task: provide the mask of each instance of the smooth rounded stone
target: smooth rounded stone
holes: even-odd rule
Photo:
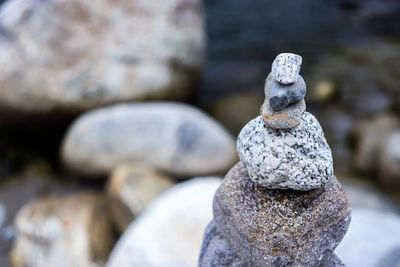
[[[108,217],[106,210],[106,205],[102,196],[92,193],[81,193],[63,197],[52,196],[40,199],[27,203],[18,213],[15,220],[15,225],[17,232],[17,236],[11,253],[10,260],[13,266],[18,267],[28,266],[33,267],[68,266],[86,267],[89,266],[102,266],[105,262],[114,244],[115,239],[111,221]]]
[[[279,130],[270,128],[266,126],[261,116],[252,120],[243,128],[238,137],[237,144],[237,149],[239,157],[246,167],[250,177],[253,181],[262,186],[272,189],[280,189],[307,190],[319,188],[325,184],[333,175],[333,163],[331,151],[324,137],[323,131],[317,120],[312,114],[305,112],[302,118],[302,122],[298,127],[287,130]]]
[[[205,231],[202,245],[199,258],[198,267],[244,267],[246,266],[242,261],[236,254],[232,249],[224,237],[219,233],[213,220],[212,220],[207,227]]]
[[[346,265],[351,266],[376,267],[398,267],[392,261],[396,262],[393,253],[400,253],[400,241],[399,237],[400,229],[400,215],[394,213],[362,208],[352,208],[352,220],[347,233],[335,251],[340,258]],[[391,257],[392,264],[387,264]]]
[[[272,190],[259,186],[250,179],[243,163],[239,162],[230,171],[217,191],[214,198],[214,220],[218,230],[228,241],[241,259],[249,266],[317,266],[323,262],[326,257],[330,256],[345,234],[350,222],[350,214],[349,203],[341,186],[336,178],[330,179],[326,185],[319,189],[307,191],[279,190]]]
[[[400,131],[395,131],[389,136],[383,145],[381,152],[379,171],[379,180],[382,185],[388,188],[400,188]]]
[[[121,104],[92,111],[84,114],[75,121],[65,137],[62,148],[62,158],[66,166],[79,173],[87,176],[106,175],[119,163],[130,162],[140,162],[175,176],[184,177],[222,173],[231,167],[237,159],[234,140],[218,123],[197,109],[185,104],[162,102],[164,103],[147,103]]]
[[[274,80],[271,74],[266,78],[265,91],[265,95],[271,108],[275,111],[280,111],[286,108],[290,105],[294,104],[300,101],[305,98],[306,92],[306,84],[303,78],[299,74],[299,78],[293,84],[287,85],[283,85]]]
[[[6,221],[7,215],[7,210],[4,204],[0,201],[0,229],[1,229],[3,225]]]
[[[274,80],[282,84],[288,84],[295,83],[298,79],[301,66],[302,62],[302,57],[296,54],[290,53],[280,53],[272,63],[272,70],[271,72],[273,76]]]
[[[113,249],[106,267],[127,267],[136,266],[157,267],[161,266],[182,267],[196,266],[202,241],[202,236],[207,225],[212,218],[212,199],[215,192],[221,182],[221,178],[211,177],[201,177],[184,182],[176,185],[167,190],[151,204],[151,206],[138,216],[138,218],[132,223]]]
[[[150,205],[152,201],[164,191],[173,185],[172,179],[169,177],[143,164],[119,164],[113,171],[110,176],[107,187],[109,210],[120,232],[123,233],[136,216],[137,216]]]
[[[395,116],[391,114],[381,114],[373,118],[362,121],[355,125],[353,131],[353,135],[357,142],[357,144],[354,155],[354,165],[357,170],[367,173],[375,172],[378,171],[382,148],[384,143],[393,132],[400,129],[400,120]]]
[[[197,85],[204,64],[205,44],[205,36],[202,7],[202,1],[195,0],[145,1],[125,1],[111,2],[107,0],[90,1],[72,0],[55,0],[43,1],[17,0],[5,2],[0,11],[0,25],[2,30],[0,64],[4,66],[0,74],[0,107],[16,111],[24,111],[32,113],[45,113],[54,110],[79,112],[97,106],[122,101],[149,99],[180,99],[189,95],[192,87]]]
[[[306,104],[304,99],[299,102],[289,106],[281,111],[276,111],[272,110],[266,98],[260,110],[260,114],[262,115],[264,121],[268,127],[276,129],[289,129],[293,128],[297,126],[301,123],[302,119],[302,115],[303,115],[306,109]]]

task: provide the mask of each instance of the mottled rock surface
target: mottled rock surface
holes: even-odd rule
[[[111,221],[107,215],[105,201],[101,196],[93,193],[79,193],[81,194],[72,195],[65,197],[58,197],[54,196],[45,198],[30,202],[23,207],[16,216],[15,223],[17,235],[13,250],[12,249],[10,260],[14,267],[22,267],[24,266],[35,267],[68,266],[86,267],[90,266],[94,267],[104,264],[114,244],[114,234]]]
[[[197,265],[204,230],[212,218],[212,199],[215,192],[222,180],[215,177],[200,177],[176,185],[167,190],[151,204],[151,206],[138,216],[138,217],[129,227],[118,242],[110,256],[107,267],[124,267],[141,266],[152,267],[167,266],[192,267]]]
[[[269,104],[269,101],[265,101],[260,110],[260,113],[262,116],[266,125],[271,128],[278,129],[289,129],[293,128],[297,126],[301,123],[302,119],[302,115],[303,115],[306,109],[306,105],[304,99],[299,102],[289,106],[282,110],[278,111],[273,111]]]
[[[196,0],[144,1],[108,1],[54,0],[44,1],[16,0],[5,2],[0,11],[0,22],[2,33],[0,40],[1,53],[0,64],[4,66],[0,74],[0,107],[15,110],[42,113],[52,110],[82,111],[92,107],[120,101],[147,99],[182,98],[190,93],[190,89],[198,80],[204,62],[205,38],[201,1]]]
[[[198,266],[201,267],[244,267],[246,266],[242,261],[236,254],[226,240],[218,231],[213,220],[212,220],[207,227],[204,234],[204,237],[200,253]]]
[[[148,103],[122,104],[95,110],[84,114],[75,121],[65,137],[62,149],[62,157],[66,166],[75,171],[85,175],[107,175],[117,164],[127,162],[141,162],[175,176],[184,177],[222,173],[231,167],[237,159],[234,140],[219,124],[202,112],[197,109],[185,104],[163,102],[157,103]]]
[[[400,217],[398,213],[386,212],[361,208],[352,208],[352,220],[348,231],[342,241],[338,246],[335,252],[344,263],[350,267],[354,266],[371,267],[398,267],[394,264],[393,265],[387,264],[392,253],[396,251],[400,252],[400,241],[399,237],[400,229]]]
[[[255,182],[265,187],[273,189],[283,189],[306,190],[318,188],[324,185],[333,176],[333,165],[331,151],[324,137],[323,130],[314,116],[307,112],[305,112],[302,118],[302,122],[299,126],[292,129],[284,130],[273,129],[266,126],[262,117],[260,116],[250,121],[242,130],[238,137],[237,146],[238,153],[241,160],[247,168],[250,178]]]
[[[400,188],[400,131],[395,131],[389,136],[383,145],[381,153],[379,168],[379,180],[382,185],[388,188]]]
[[[266,78],[265,91],[265,95],[269,100],[268,102],[271,108],[275,111],[279,111],[287,107],[292,104],[296,103],[300,101],[305,97],[306,93],[306,84],[304,80],[301,76],[292,84],[288,85],[283,85],[274,80],[271,74]]]
[[[120,232],[123,233],[136,216],[137,216],[151,204],[151,202],[163,192],[174,184],[171,178],[159,172],[144,164],[120,164],[112,171],[107,187],[109,210]]]
[[[230,170],[217,191],[214,198],[214,220],[218,230],[228,241],[241,259],[249,266],[316,266],[322,263],[323,259],[331,254],[342,239],[350,223],[350,211],[348,201],[340,184],[335,177],[330,179],[326,185],[319,189],[304,192],[288,190],[272,190],[259,186],[249,178],[244,164],[240,162]]]
[[[284,84],[290,84],[295,82],[298,80],[300,69],[302,62],[302,57],[298,55],[291,53],[280,53],[272,63],[272,74],[274,79],[278,82]]]

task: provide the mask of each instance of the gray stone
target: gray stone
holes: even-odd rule
[[[16,267],[23,267],[74,266],[78,267],[97,266],[102,266],[105,262],[114,244],[115,238],[111,221],[105,211],[106,205],[102,194],[88,193],[86,192],[62,197],[52,196],[32,201],[26,204],[18,213],[15,220],[17,235],[10,257],[11,264]]]
[[[333,253],[333,254],[325,259],[319,266],[320,267],[346,267],[344,263],[339,259],[335,253]]]
[[[57,110],[78,112],[102,105],[120,101],[151,99],[172,99],[183,98],[189,95],[192,87],[196,85],[203,67],[205,47],[205,35],[201,1],[191,0],[147,1],[126,1],[110,2],[106,0],[91,2],[76,0],[54,0],[44,1],[19,0],[5,2],[0,11],[0,25],[2,30],[0,64],[4,66],[0,74],[0,107],[16,111],[51,114],[51,110]]]
[[[164,174],[157,171],[150,167],[143,164],[120,164],[114,169],[109,178],[107,187],[107,191],[109,210],[119,231],[123,233],[136,216],[137,216],[151,204],[151,202],[163,192],[174,184],[171,178]]]
[[[275,111],[279,111],[291,105],[300,101],[305,97],[306,93],[306,84],[304,80],[301,76],[292,84],[288,85],[283,85],[274,80],[271,74],[266,78],[265,90],[265,94],[271,108]]]
[[[379,180],[382,185],[388,188],[400,188],[400,131],[396,131],[391,134],[387,139],[383,145],[381,152],[380,162],[379,169]]]
[[[219,124],[202,112],[191,106],[185,104],[162,102],[164,103],[146,103],[122,104],[95,110],[84,114],[75,121],[69,130],[64,140],[62,150],[62,158],[67,167],[85,175],[107,175],[118,163],[131,162],[142,162],[152,167],[179,177],[214,174],[224,172],[232,166],[237,159],[234,140]]]
[[[212,220],[206,228],[200,254],[198,266],[201,267],[244,267],[246,266],[235,253],[230,246],[226,240],[218,231],[213,220]]]
[[[237,143],[237,150],[241,160],[247,168],[250,178],[259,185],[272,189],[284,189],[307,190],[319,188],[325,184],[333,175],[333,164],[331,151],[324,137],[323,130],[314,116],[307,112],[305,112],[302,118],[302,123],[298,126],[292,129],[284,130],[273,129],[266,126],[262,117],[260,116],[252,120],[244,127],[239,135]]]
[[[182,267],[192,267],[197,265],[204,230],[212,218],[212,199],[215,192],[221,182],[221,178],[211,177],[201,177],[178,184],[168,189],[155,200],[153,202],[148,209],[141,213],[122,236],[114,248],[105,267],[129,267],[136,266],[157,267],[161,266]]]
[[[250,179],[242,162],[240,162],[230,170],[217,191],[214,198],[214,220],[219,233],[225,237],[236,253],[248,266],[317,266],[323,262],[326,257],[330,256],[345,234],[350,222],[350,214],[349,203],[341,186],[335,177],[330,179],[326,185],[319,189],[307,191],[279,190],[272,190],[259,186]]]
[[[390,256],[392,252],[398,250],[400,246],[400,241],[399,237],[400,229],[400,218],[399,214],[361,208],[352,208],[352,221],[347,233],[335,251],[336,253],[345,264],[349,266],[375,267],[382,266],[388,267],[392,265],[382,265]]]
[[[3,225],[6,221],[7,215],[7,210],[3,203],[1,201],[0,204],[0,229],[1,229]]]
[[[298,55],[291,53],[280,53],[272,63],[272,74],[274,79],[278,82],[284,84],[290,84],[296,82],[299,76],[300,69],[302,62],[302,57]]]

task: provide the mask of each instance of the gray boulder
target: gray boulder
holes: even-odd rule
[[[198,79],[203,66],[205,46],[205,37],[201,0],[170,0],[167,5],[164,1],[124,1],[112,2],[105,0],[92,1],[70,0],[52,0],[46,1],[16,0],[5,2],[0,11],[0,25],[2,32],[0,39],[0,63],[3,67],[0,73],[0,107],[13,110],[35,113],[46,113],[53,109],[78,112],[97,106],[119,101],[150,99],[181,98],[190,94],[190,89]]]
[[[183,104],[163,102],[165,103],[131,104],[124,104],[98,109],[84,114],[75,121],[65,137],[62,148],[62,158],[67,167],[84,175],[107,175],[118,163],[131,162],[142,162],[173,175],[186,177],[198,175],[205,175],[224,172],[232,166],[237,158],[233,138],[218,124],[202,112],[190,106]]]
[[[352,208],[352,221],[346,235],[335,251],[342,261],[349,266],[376,267],[397,267],[400,251],[400,241],[399,237],[400,231],[400,215],[393,213],[367,209],[363,208]]]
[[[217,191],[214,198],[214,219],[218,232],[225,237],[236,253],[248,266],[318,266],[328,257],[330,257],[346,232],[350,222],[350,213],[349,204],[341,185],[334,177],[322,188],[305,192],[288,190],[272,190],[259,186],[249,178],[244,164],[240,162],[230,170]]]
[[[306,190],[318,188],[324,185],[333,175],[333,164],[331,151],[324,137],[323,131],[316,118],[311,114],[306,111],[302,117],[302,123],[298,126],[292,129],[282,130],[270,128],[265,124],[263,118],[260,116],[252,120],[243,128],[238,137],[237,145],[237,149],[240,159],[247,168],[250,179],[262,186],[272,189],[283,189]]]
[[[221,179],[214,177],[201,177],[184,182],[176,185],[167,190],[154,201],[149,208],[139,215],[139,217],[133,222],[122,236],[114,248],[105,267],[129,267],[136,266],[157,267],[161,266],[170,267],[192,267],[197,265],[198,257],[201,245],[202,237],[204,230],[209,222],[212,218],[212,198],[214,194],[221,182]]]

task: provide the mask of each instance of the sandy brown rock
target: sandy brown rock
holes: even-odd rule
[[[330,180],[323,188],[304,192],[287,190],[269,190],[255,184],[250,179],[243,164],[239,162],[228,173],[214,198],[214,218],[218,231],[225,237],[241,259],[251,266],[317,266],[322,263],[323,259],[330,256],[345,234],[350,222],[350,211],[348,201],[340,184],[336,178]]]
[[[53,196],[30,202],[23,207],[16,216],[15,224],[17,232],[16,240],[11,255],[10,259],[13,265],[17,267],[27,266],[32,267],[73,266],[79,267],[96,266],[104,264],[115,241],[111,223],[106,211],[106,206],[102,196],[91,193],[79,193],[81,194],[72,195],[65,197],[59,197]]]
[[[115,168],[110,177],[107,189],[110,212],[121,233],[124,232],[133,219],[140,214],[143,210],[149,206],[151,202],[165,190],[173,185],[171,178],[159,172],[144,164],[120,164]]]

